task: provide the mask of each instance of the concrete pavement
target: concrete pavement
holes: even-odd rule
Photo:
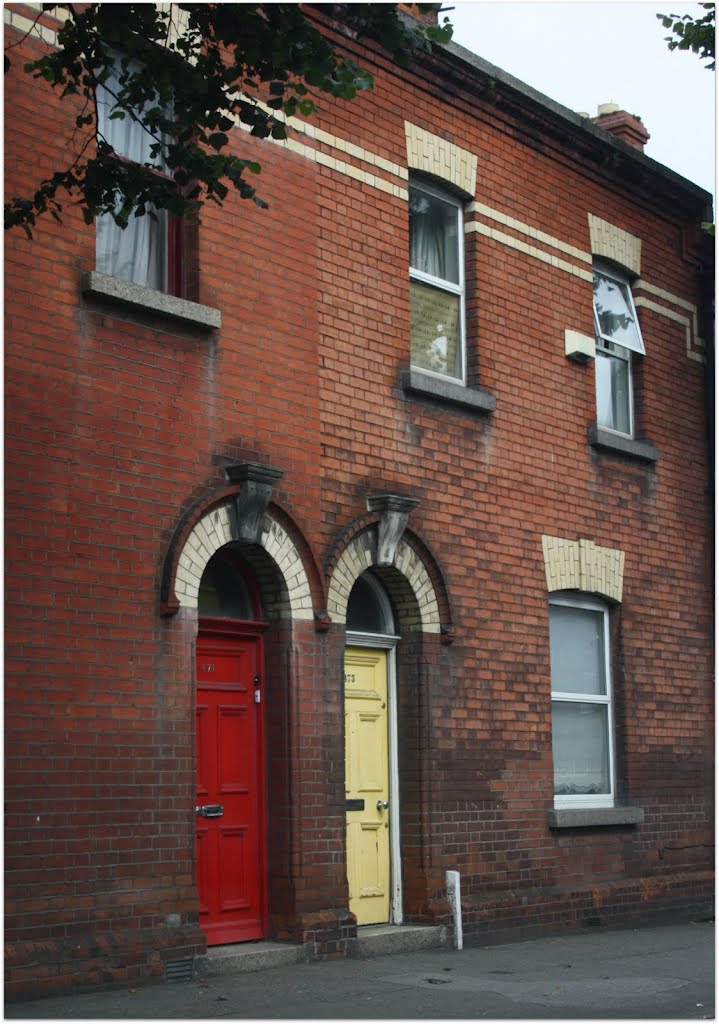
[[[462,951],[435,949],[371,958],[290,965],[256,973],[240,973],[121,991],[102,992],[5,1005],[5,1019],[399,1019],[568,1019],[572,1018],[639,1019],[711,1019],[714,1015],[714,922],[694,922],[627,930],[597,931],[489,947],[471,947]]]

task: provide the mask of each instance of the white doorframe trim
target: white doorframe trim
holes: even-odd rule
[[[390,827],[390,924],[398,925],[402,923],[402,893],[400,831],[400,816],[398,752],[396,664],[396,647],[400,636],[361,633],[348,631],[346,635],[345,646],[381,649],[387,651],[388,725],[389,797],[390,807],[389,823]]]

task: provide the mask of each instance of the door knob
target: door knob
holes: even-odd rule
[[[388,800],[378,800],[376,806],[377,810],[388,809],[389,805]]]

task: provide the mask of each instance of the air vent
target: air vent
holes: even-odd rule
[[[165,981],[174,983],[184,981],[192,980],[193,976],[193,966],[194,964],[193,957],[174,961],[169,961],[165,963]]]

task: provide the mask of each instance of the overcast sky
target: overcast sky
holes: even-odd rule
[[[669,51],[663,37],[668,35],[655,13],[704,14],[698,3],[677,3],[672,0],[643,0],[639,2],[576,2],[569,0],[558,2],[515,0],[467,2],[462,0],[443,0],[455,30],[453,40],[570,109],[596,115],[599,104],[611,102],[640,117],[651,136],[644,153],[715,194],[715,72],[708,71],[695,53]]]

